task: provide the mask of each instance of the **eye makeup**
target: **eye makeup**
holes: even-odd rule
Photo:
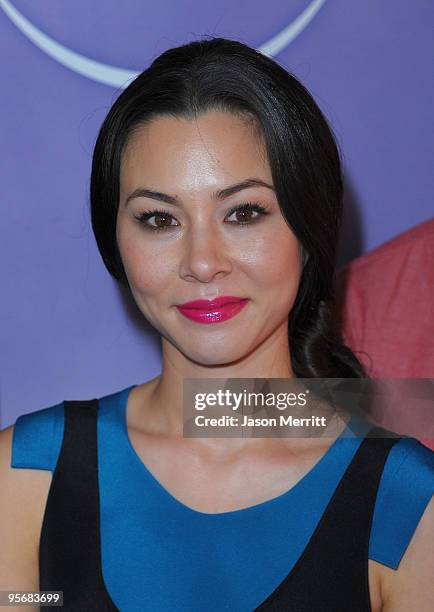
[[[258,203],[254,202],[245,202],[230,209],[226,217],[227,218],[236,213],[248,214],[255,211],[258,214],[251,219],[246,221],[229,221],[229,223],[238,227],[249,227],[256,223],[263,216],[269,214],[266,208]],[[150,231],[167,231],[179,225],[154,225],[147,222],[153,217],[169,220],[172,220],[176,218],[167,210],[155,209],[144,211],[135,217],[143,226],[145,228]]]

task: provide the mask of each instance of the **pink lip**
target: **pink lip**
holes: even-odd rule
[[[222,296],[213,300],[197,300],[185,303],[181,305],[177,305],[178,310],[186,317],[196,322],[208,324],[221,322],[229,319],[236,315],[249,301],[247,298],[241,298],[233,296]]]

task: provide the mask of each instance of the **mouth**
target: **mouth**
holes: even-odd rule
[[[241,297],[235,296],[227,295],[218,297],[212,300],[200,299],[191,301],[178,305],[179,307],[191,309],[208,310],[215,308],[219,308],[227,304],[232,303],[237,303],[246,299]]]
[[[198,323],[211,324],[225,321],[233,317],[242,310],[249,300],[248,298],[241,298],[233,296],[223,296],[214,300],[197,300],[176,306],[179,312],[185,317]]]

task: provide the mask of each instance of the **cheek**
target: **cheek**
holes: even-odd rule
[[[275,289],[279,288],[283,291],[285,287],[289,290],[298,285],[300,277],[300,256],[298,243],[294,235],[285,230],[273,233],[257,243],[254,249],[250,251],[250,255],[248,262],[252,275],[254,275],[257,281],[269,289]]]
[[[126,274],[131,287],[134,288],[137,293],[149,295],[160,294],[169,283],[172,272],[171,259],[168,255],[167,248],[160,253],[158,247],[149,243],[143,235],[143,230],[134,228],[123,227],[120,224],[117,234],[118,246]]]
[[[280,232],[274,232],[273,236],[259,243],[249,263],[250,269],[250,276],[254,282],[255,286],[259,288],[261,299],[270,315],[270,321],[288,316],[295,302],[301,277],[299,248],[298,243],[293,234],[284,230]]]

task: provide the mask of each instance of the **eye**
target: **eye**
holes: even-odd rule
[[[226,218],[234,215],[239,217],[234,221],[229,221],[230,225],[247,226],[252,225],[262,216],[269,214],[265,207],[257,203],[248,202],[233,207],[228,213]],[[151,231],[166,231],[180,224],[171,224],[171,221],[176,219],[168,211],[155,209],[142,212],[136,218],[147,229]],[[149,223],[149,220],[154,217],[156,223]],[[258,213],[252,218],[251,213]]]
[[[235,206],[229,211],[228,216],[229,217],[235,213],[236,218],[237,216],[237,221],[234,222],[230,222],[231,224],[242,225],[242,226],[251,225],[254,223],[262,216],[269,214],[267,210],[261,205],[257,203],[248,202],[237,206]],[[254,212],[259,213],[252,218],[251,213]]]
[[[175,218],[167,211],[155,209],[151,211],[145,211],[137,216],[135,217],[139,222],[143,224],[145,228],[154,231],[165,231],[171,228],[176,226],[166,222]],[[159,220],[156,224],[149,224],[148,221],[150,218],[154,217]]]

